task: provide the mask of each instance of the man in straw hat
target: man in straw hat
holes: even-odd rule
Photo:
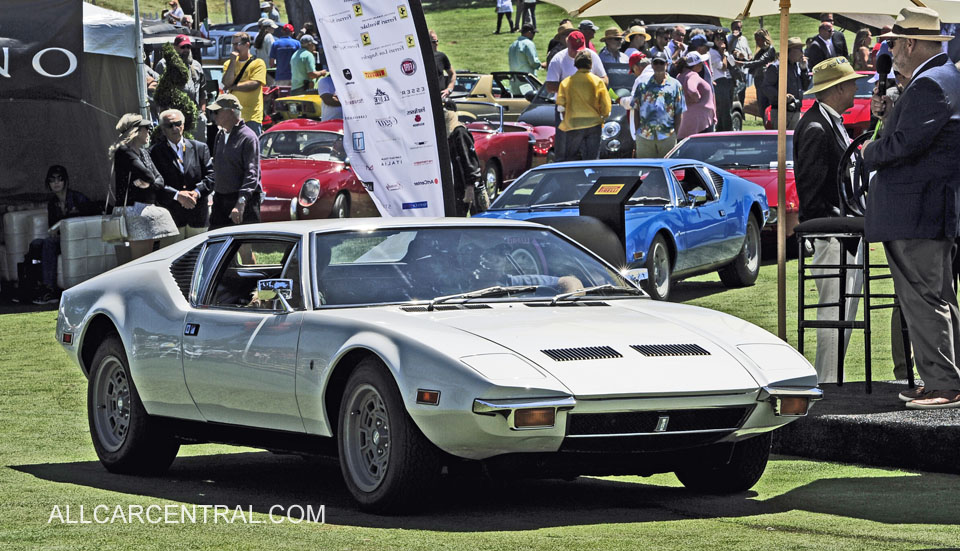
[[[855,80],[869,76],[857,74],[845,57],[834,57],[820,63],[813,68],[813,86],[808,92],[816,95],[817,101],[803,115],[796,127],[793,138],[793,158],[797,192],[800,202],[800,220],[841,216],[837,174],[843,153],[851,141],[843,125],[842,113],[853,107],[857,86]],[[834,329],[818,329],[815,366],[820,382],[837,382],[839,332]],[[855,255],[859,250],[859,240],[847,240],[842,244],[838,239],[814,239],[814,264],[839,264],[842,256],[848,264],[859,260]],[[839,299],[840,281],[834,278],[816,279],[820,303],[836,303]],[[862,271],[848,270],[845,283],[846,293],[859,294],[862,287]],[[817,310],[817,320],[836,320],[838,311],[835,307],[824,307]],[[855,319],[859,299],[847,299],[843,319]],[[843,352],[848,346],[851,330],[845,330],[843,334]],[[816,270],[821,274],[827,270]]]
[[[800,119],[800,110],[803,92],[810,84],[810,77],[806,64],[803,60],[803,41],[797,37],[788,38],[787,70],[787,105],[783,106],[787,112],[787,130],[794,130]],[[764,78],[760,89],[771,106],[770,121],[776,129],[778,124],[778,95],[779,69],[780,59],[768,65],[764,71]]]
[[[623,41],[623,37],[618,27],[611,27],[605,30],[603,40],[605,47],[597,53],[603,63],[618,63],[625,64],[629,62],[629,57],[624,53],[620,51]]]
[[[901,10],[892,31],[880,37],[887,40],[893,55],[893,68],[910,79],[895,105],[888,97],[873,96],[871,107],[874,115],[882,118],[882,130],[878,140],[866,143],[862,151],[867,169],[878,173],[869,188],[865,226],[866,238],[872,242],[883,242],[898,299],[909,330],[918,369],[925,385],[900,393],[910,409],[934,409],[960,407],[960,371],[957,366],[960,343],[960,315],[952,282],[952,262],[960,217],[960,157],[957,153],[960,129],[960,72],[941,51],[941,43],[953,37],[941,34],[938,13],[929,8],[909,7]]]

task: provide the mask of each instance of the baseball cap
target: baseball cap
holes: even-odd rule
[[[265,1],[261,2],[260,1],[259,7],[262,9],[266,9],[270,8],[270,3]]]
[[[579,22],[579,28],[582,29],[592,28],[595,33],[600,28],[594,24],[591,20],[586,19]]]
[[[642,52],[634,52],[629,58],[628,64],[630,68],[642,62],[646,57]]]
[[[293,25],[289,23],[288,23],[282,26],[282,28],[286,31],[290,33],[294,33],[295,29]]]
[[[279,26],[276,22],[269,18],[261,18],[258,22],[259,26],[268,26],[275,29],[279,27]]]
[[[651,57],[651,63],[656,63],[661,62],[665,64],[670,63],[665,53],[661,51],[659,51]]]
[[[695,51],[691,51],[686,53],[683,58],[687,66],[691,67],[700,63],[704,61],[700,54]]]
[[[300,39],[300,43],[303,44],[311,44],[309,43],[315,44],[317,43],[313,36],[308,34],[304,34]]]
[[[179,47],[185,44],[190,44],[191,40],[190,37],[184,34],[181,34],[176,36],[173,42],[176,47]]]
[[[579,31],[573,31],[566,38],[568,45],[574,46],[578,51],[585,48],[585,38],[583,34]]]
[[[230,109],[241,109],[241,106],[237,97],[231,94],[220,94],[214,103],[208,105],[208,110],[215,111],[225,108]]]
[[[705,46],[712,47],[714,46],[713,42],[707,40],[707,36],[699,34],[692,37],[689,41],[690,46],[695,47]]]

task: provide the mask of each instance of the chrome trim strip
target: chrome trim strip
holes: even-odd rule
[[[805,397],[813,401],[819,400],[823,398],[823,391],[818,388],[790,388],[762,387],[757,399],[759,401],[765,401],[772,397]]]
[[[576,400],[571,396],[561,398],[529,399],[489,400],[475,399],[473,405],[473,413],[489,415],[500,413],[508,414],[517,409],[552,407],[556,407],[560,409],[570,409],[576,406]]]
[[[738,430],[738,427],[730,427],[728,428],[695,430],[685,431],[644,432],[638,433],[597,434],[579,435],[566,435],[565,438],[597,438],[620,437],[643,436],[678,435],[705,433],[730,432]]]

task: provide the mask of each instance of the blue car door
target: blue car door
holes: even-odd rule
[[[706,182],[701,171],[696,166],[674,167],[671,172],[676,184],[681,222],[680,240],[682,249],[678,254],[675,271],[681,272],[723,261],[724,223],[725,213],[712,185]]]

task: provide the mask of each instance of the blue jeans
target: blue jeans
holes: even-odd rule
[[[41,262],[42,284],[51,290],[56,290],[57,268],[57,258],[61,251],[59,235],[33,240],[30,245],[29,252],[24,260],[30,262],[37,258]]]

